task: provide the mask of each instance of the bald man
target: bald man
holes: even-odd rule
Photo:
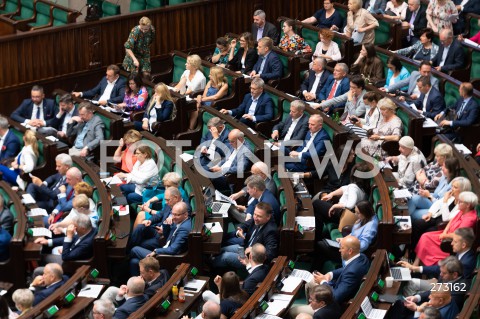
[[[116,298],[120,306],[116,310],[113,317],[117,319],[124,319],[128,318],[131,314],[141,307],[148,299],[144,296],[145,282],[140,276],[130,277],[126,285],[122,285],[120,288]]]
[[[39,303],[49,296],[56,290],[62,286],[66,281],[68,277],[63,275],[63,270],[61,265],[54,263],[50,263],[44,266],[43,275],[38,276],[31,282],[30,288],[34,293],[34,298],[33,307]]]

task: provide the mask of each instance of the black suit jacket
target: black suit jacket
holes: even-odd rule
[[[30,120],[32,117],[33,105],[34,105],[31,99],[25,99],[17,109],[11,114],[11,118],[16,121],[22,123],[26,120]],[[51,126],[51,122],[55,119],[56,115],[55,110],[55,104],[54,100],[50,99],[43,99],[43,113],[44,121],[46,122],[46,126]]]
[[[430,91],[426,105],[426,112],[423,113],[424,116],[432,119],[438,114],[445,110],[445,102],[440,92],[436,89],[433,86]],[[415,106],[420,110],[423,109],[423,103],[425,96],[424,94],[421,94],[419,98],[414,102]]]
[[[241,60],[244,52],[244,48],[239,48],[237,52],[234,56],[232,60],[228,63],[234,71],[241,71],[245,74],[249,74],[252,70],[258,59],[258,55],[256,49],[254,48],[249,48],[245,57],[245,69],[242,69],[242,65]]]
[[[454,39],[446,57],[444,65],[441,67],[441,71],[445,73],[455,70],[460,69],[464,66],[465,59],[465,55],[464,50],[462,46],[458,41]],[[440,44],[439,49],[437,54],[432,61],[432,66],[439,66],[440,62],[441,62],[444,50],[444,46]]]
[[[274,43],[275,47],[279,42],[279,33],[276,27],[271,23],[267,21],[266,20],[264,27],[263,34],[262,32],[262,37],[268,37],[272,39]],[[252,37],[256,40],[257,40],[257,36],[258,28],[253,22],[252,27]]]
[[[93,245],[94,239],[97,233],[97,229],[92,229],[78,244],[77,241],[79,237],[77,234],[73,237],[71,242],[66,242],[63,240],[67,237],[53,238],[53,247],[63,245],[62,258],[63,262],[64,261],[87,260],[93,257]]]
[[[459,18],[458,20],[453,26],[455,33],[456,34],[463,33],[465,30],[465,26],[466,14],[471,13],[479,15],[480,13],[480,1],[476,0],[469,0],[464,6],[463,10],[459,13]],[[462,0],[453,0],[454,4],[459,6],[462,2]]]
[[[468,279],[472,278],[471,277],[476,264],[476,259],[474,251],[470,249],[463,255],[460,261],[463,267],[463,277]],[[429,278],[439,278],[440,274],[440,268],[437,263],[437,265],[427,266],[423,266],[423,273]],[[458,255],[457,256],[458,259]]]
[[[114,86],[111,93],[110,98],[107,102],[116,103],[122,103],[124,98],[125,93],[126,81],[121,77],[119,77]],[[106,77],[103,77],[96,87],[90,90],[82,92],[82,97],[89,99],[91,99],[95,97],[100,98],[107,86],[107,81]]]
[[[267,266],[265,265],[260,265],[251,272],[245,279],[243,283],[242,288],[244,290],[249,294],[252,295],[256,290],[257,285],[263,281],[267,275],[269,270]]]
[[[48,198],[49,199],[56,200],[59,193],[58,187],[54,188],[56,185],[63,177],[60,173],[56,173],[56,174],[50,176],[45,179],[46,185],[43,184],[39,187],[37,189],[45,200]]]
[[[315,73],[313,70],[309,70],[309,74],[308,78],[305,79],[301,85],[300,89],[302,93],[305,90],[309,92],[312,88],[315,81]],[[321,90],[327,81],[329,77],[331,74],[328,70],[324,70],[321,76],[320,77],[320,82],[317,87],[317,88],[314,95],[319,96]],[[303,94],[302,97],[303,99]]]
[[[303,114],[296,126],[291,136],[290,140],[298,140],[303,142],[308,131],[308,116],[305,114]],[[288,118],[274,126],[273,131],[278,130],[279,134],[279,140],[284,140],[285,137],[292,123],[292,119],[290,115]]]
[[[58,131],[60,131],[61,130],[66,117],[66,113],[65,113],[59,118],[58,119],[55,115],[51,122],[49,126],[54,128]],[[78,111],[77,106],[74,106],[74,110],[73,111],[72,116],[78,116]]]
[[[144,296],[148,299],[150,299],[157,291],[159,289],[164,286],[167,281],[169,280],[170,276],[167,270],[163,269],[160,270],[160,275],[150,284],[146,283],[144,294]]]
[[[275,222],[273,215],[270,219],[270,221],[263,225],[261,230],[255,234],[255,238],[253,242],[252,241],[252,246],[257,243],[260,243],[264,245],[266,249],[267,260],[265,261],[268,263],[274,258],[278,256],[278,235],[277,226]],[[252,218],[238,226],[243,230],[244,235],[245,233],[244,247],[247,248],[253,232],[256,226],[255,225],[253,218]]]
[[[419,8],[413,24],[414,26],[413,33],[415,37],[420,38],[421,35],[424,28],[426,28],[427,24],[426,12],[426,8],[422,6],[419,7]],[[407,9],[405,21],[409,23],[413,13],[413,12]]]
[[[125,298],[124,300],[119,302],[121,304],[116,310],[113,316],[113,318],[118,319],[124,319],[128,318],[131,314],[143,306],[147,300],[147,298],[143,295],[139,296],[133,297],[127,300]]]
[[[342,311],[336,302],[335,301],[331,303],[320,309],[314,313],[313,318],[314,319],[337,319],[341,317],[342,313]]]

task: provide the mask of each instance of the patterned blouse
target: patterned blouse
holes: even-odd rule
[[[298,51],[302,51],[302,53],[308,53],[312,52],[312,51],[311,47],[307,44],[303,38],[296,34],[295,34],[291,37],[290,37],[286,34],[285,34],[280,41],[279,45],[280,46],[278,47],[284,51],[296,53]]]
[[[141,89],[134,95],[129,95],[125,93],[124,101],[122,102],[126,103],[125,111],[127,112],[144,110],[146,105],[145,104],[145,103],[148,98],[148,92],[146,88],[145,87],[141,87]]]
[[[427,8],[426,14],[431,16],[433,23],[438,29],[439,31],[446,28],[452,29],[452,22],[449,18],[454,14],[458,14],[455,4],[451,0],[447,0],[446,5],[440,5],[438,0],[431,0]],[[429,22],[427,26],[428,27],[432,28],[432,24],[431,26]]]
[[[141,70],[149,72],[151,71],[150,56],[150,46],[155,38],[155,29],[152,25],[148,32],[143,33],[138,25],[132,29],[128,38],[124,45],[125,49],[131,49],[140,64]],[[127,71],[131,72],[136,70],[135,66],[132,59],[129,54],[126,54],[123,62],[123,66]]]

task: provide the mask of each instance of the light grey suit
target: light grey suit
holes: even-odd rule
[[[422,75],[420,75],[419,71],[413,71],[409,77],[396,83],[391,85],[387,88],[387,92],[393,92],[402,88],[403,87],[408,85],[408,94],[411,95],[415,89],[417,85],[417,83],[416,85],[418,78]],[[439,87],[439,83],[437,79],[431,75],[430,78],[432,86],[436,88],[438,91]]]
[[[354,105],[352,100],[350,103],[348,100],[348,92],[341,95],[325,101],[319,105],[323,108],[327,108],[345,103],[345,108],[344,112],[348,113],[348,114],[357,116],[362,118],[366,111],[366,107],[363,100],[363,97],[366,92],[364,89],[361,94],[358,98],[356,103]]]
[[[89,126],[86,134],[83,141],[83,147],[88,147],[88,150],[91,151],[100,145],[100,141],[104,140],[104,124],[100,117],[95,114],[89,122]],[[84,122],[79,123],[74,121],[70,124],[68,124],[67,129],[67,136],[76,136],[81,133],[86,123]]]

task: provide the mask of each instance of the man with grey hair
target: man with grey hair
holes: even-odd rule
[[[267,164],[263,162],[257,162],[252,165],[251,170],[251,174],[260,176],[264,181],[267,189],[273,194],[277,194],[277,188],[275,183],[272,177],[271,177],[269,168]],[[244,196],[248,195],[247,187],[246,186],[238,192],[231,195],[230,198],[236,200]]]
[[[308,76],[301,85],[300,90],[302,94],[302,99],[309,102],[317,100],[317,96],[320,94],[321,90],[327,81],[331,73],[325,69],[326,64],[326,60],[321,57],[316,57],[313,61]]]
[[[9,126],[8,119],[0,115],[0,160],[10,159],[15,157],[19,153],[21,146],[20,141],[14,133],[9,131]]]
[[[272,39],[275,45],[278,45],[279,39],[279,34],[277,28],[271,23],[266,21],[266,13],[262,10],[256,10],[253,15],[252,34],[253,38],[258,42],[261,38],[268,37]]]
[[[269,121],[273,119],[274,115],[274,109],[273,102],[269,95],[264,92],[265,81],[259,78],[252,79],[250,86],[250,93],[246,94],[241,104],[237,108],[230,110],[223,109],[219,111],[224,114],[229,114],[238,119],[243,123],[250,127],[254,128],[256,123]]]
[[[452,29],[441,29],[439,36],[441,45],[440,43],[439,49],[437,55],[433,58],[432,63],[436,70],[445,73],[463,68],[464,64],[466,60],[464,51],[462,45],[454,37]]]
[[[62,266],[56,263],[48,263],[43,268],[39,275],[35,277],[30,286],[29,289],[34,292],[34,297],[33,306],[34,306],[41,302],[64,284],[68,278],[63,275],[63,271]]]
[[[294,100],[290,105],[290,111],[289,116],[283,121],[275,125],[272,132],[271,137],[273,139],[276,146],[279,146],[280,141],[303,141],[307,133],[308,129],[308,116],[304,114],[305,107],[305,103],[300,100]]]
[[[125,319],[127,318],[138,309],[143,306],[147,300],[144,294],[145,285],[145,281],[139,276],[129,278],[127,285],[120,286],[116,299],[120,306],[116,310],[113,316],[116,319]]]
[[[401,24],[405,27],[408,27],[408,34],[406,38],[404,38],[404,48],[414,44],[419,40],[421,35],[423,31],[427,26],[426,7],[422,6],[420,0],[408,0],[408,9],[404,20]]]
[[[201,315],[203,319],[220,319],[221,315],[221,311],[220,304],[216,303],[212,301],[207,301],[203,306]]]
[[[99,299],[94,302],[94,305],[92,311],[92,315],[94,319],[112,319],[115,312],[115,307],[111,301],[106,299]]]
[[[259,58],[253,68],[252,72],[250,73],[250,77],[255,78],[260,78],[266,81],[273,80],[277,80],[281,78],[283,74],[283,66],[277,54],[273,50],[273,43],[272,39],[268,37],[263,37],[258,42],[257,49],[257,53]]]
[[[57,201],[57,197],[60,192],[59,188],[66,183],[66,174],[72,165],[72,159],[68,154],[62,153],[56,156],[55,160],[57,173],[48,177],[43,181],[39,178],[35,176],[32,176],[32,183],[27,186],[26,191],[29,194],[36,200],[38,206],[46,210],[49,212],[53,210]]]
[[[346,93],[350,90],[350,84],[349,80],[347,76],[348,72],[348,66],[344,63],[337,63],[334,68],[333,75],[330,75],[322,89],[318,95],[318,100],[321,102],[337,97]],[[336,107],[344,107],[345,103],[337,105]],[[325,113],[329,111],[328,109],[325,109]]]
[[[242,289],[251,295],[256,291],[257,285],[263,282],[267,275],[269,270],[268,266],[264,265],[266,258],[266,249],[264,245],[260,243],[257,243],[252,246],[251,252],[248,257],[248,258],[240,260],[242,264],[245,264],[248,274],[242,284]]]

